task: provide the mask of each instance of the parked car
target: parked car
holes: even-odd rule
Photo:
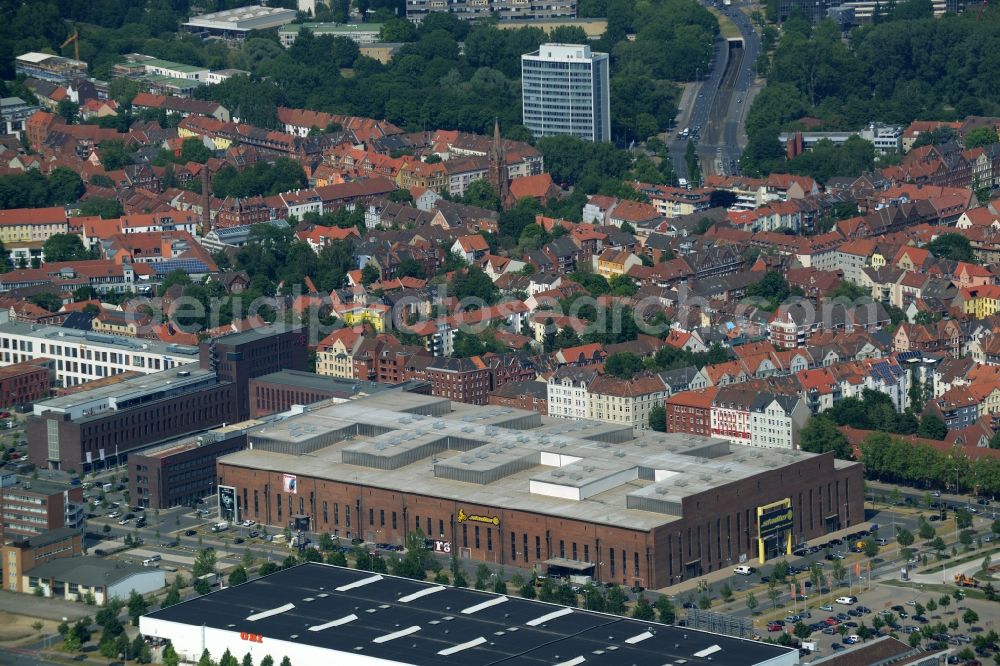
[[[819,605],[819,610],[825,611],[828,612],[832,612],[834,607],[830,604],[824,604],[820,606]]]
[[[768,632],[778,632],[783,631],[783,626],[775,622],[773,622],[768,625]]]

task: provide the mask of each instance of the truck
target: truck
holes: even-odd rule
[[[979,586],[979,582],[973,578],[960,573],[954,576],[954,580],[956,585],[960,587],[971,587],[976,588]]]
[[[216,533],[228,530],[228,522],[219,522],[211,527],[211,531]]]

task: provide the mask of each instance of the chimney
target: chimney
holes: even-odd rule
[[[211,203],[209,171],[207,163],[201,168],[202,202],[202,234],[206,234],[212,230],[211,212],[210,207]]]

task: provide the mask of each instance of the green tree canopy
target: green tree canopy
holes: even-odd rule
[[[91,259],[91,253],[85,249],[79,236],[75,234],[59,233],[51,236],[43,245],[43,252],[46,262],[81,261]]]

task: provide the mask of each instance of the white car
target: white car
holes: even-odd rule
[[[253,520],[245,520],[242,522],[242,526],[247,527],[249,527],[255,525],[255,521]]]
[[[853,596],[844,596],[836,598],[836,604],[847,605],[854,605],[857,601],[857,597]]]

